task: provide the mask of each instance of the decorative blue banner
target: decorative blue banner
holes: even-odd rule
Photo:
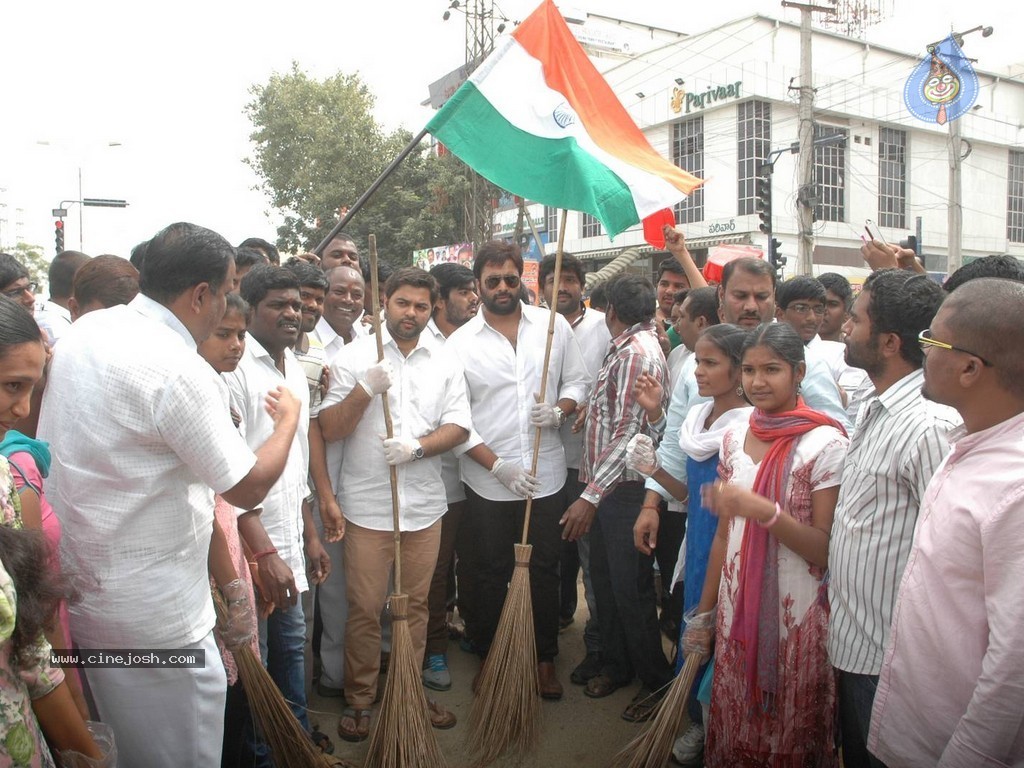
[[[979,93],[979,82],[974,69],[952,34],[937,45],[930,47],[928,55],[919,63],[906,82],[904,90],[905,104],[912,115],[923,121],[943,125],[960,117],[972,107]]]

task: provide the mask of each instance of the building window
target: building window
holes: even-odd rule
[[[845,143],[824,145],[816,145],[814,149],[814,177],[816,185],[816,201],[814,207],[814,220],[833,221],[838,222],[845,221],[845,179],[846,175],[845,162],[846,151]],[[848,136],[848,130],[839,127],[824,125],[814,125],[814,141],[837,135]]]
[[[889,128],[881,128],[879,134],[879,164],[878,168],[879,180],[878,225],[895,228],[906,228],[906,155],[907,135],[906,131]]]
[[[702,115],[691,119],[673,124],[672,147],[672,160],[679,167],[695,176],[704,178],[704,133]],[[675,216],[678,223],[689,223],[702,221],[704,217],[703,202],[703,187],[699,187],[687,198],[675,206]]]
[[[559,209],[555,207],[545,206],[545,219],[546,231],[548,235],[548,242],[553,243],[557,242],[559,217]]]
[[[1009,152],[1008,183],[1007,237],[1010,242],[1019,243],[1024,243],[1024,151],[1012,150]]]
[[[749,101],[739,104],[738,125],[738,214],[744,215],[756,213],[756,178],[761,175],[760,170],[762,164],[767,161],[771,140],[771,106],[769,102]]]
[[[602,229],[600,221],[590,214],[586,213],[581,213],[581,238],[594,237],[599,237],[602,233]]]

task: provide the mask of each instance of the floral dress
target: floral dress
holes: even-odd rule
[[[834,748],[835,684],[826,648],[829,611],[823,568],[815,567],[780,542],[778,548],[779,613],[778,688],[773,710],[766,713],[753,705],[746,689],[744,653],[738,642],[729,642],[739,586],[740,556],[745,524],[755,524],[743,517],[732,518],[718,601],[716,653],[705,764],[709,768],[742,768],[765,765],[774,768],[835,768],[838,764]],[[785,510],[803,524],[811,523],[811,492],[838,486],[849,440],[834,428],[822,426],[805,433],[796,445],[791,475],[785,490]],[[722,449],[722,476],[725,481],[748,489],[752,488],[759,467],[743,449],[748,426],[726,433]]]
[[[25,668],[16,668],[11,657],[11,638],[16,623],[17,597],[12,578],[0,563],[0,766],[13,766],[17,768],[52,768],[54,763],[32,709],[31,702],[53,691],[65,678],[60,667],[50,667],[50,646],[41,633],[32,653],[33,662]],[[21,528],[20,505],[7,460],[0,456],[0,509],[4,526]]]

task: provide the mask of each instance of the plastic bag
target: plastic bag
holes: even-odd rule
[[[59,752],[58,757],[63,768],[116,768],[117,762],[117,752],[113,729],[107,724],[94,721],[87,721],[86,725],[92,737],[104,756],[99,759],[91,758],[73,750],[63,750]]]

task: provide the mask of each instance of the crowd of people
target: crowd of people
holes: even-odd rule
[[[541,261],[538,280],[547,310],[524,302],[523,259],[516,245],[495,241],[478,247],[472,263],[370,270],[351,237],[338,234],[322,252],[282,259],[272,244],[252,238],[236,248],[210,229],[178,222],[133,249],[130,260],[65,251],[50,264],[48,300],[39,304],[27,268],[0,253],[0,649],[0,764],[46,766],[73,752],[99,766],[274,765],[238,674],[237,653],[257,654],[315,747],[335,748],[308,716],[307,691],[345,700],[335,733],[351,743],[367,739],[389,658],[395,545],[392,499],[398,499],[402,583],[413,653],[428,691],[453,688],[448,652],[454,611],[463,622],[461,646],[485,660],[494,640],[529,506],[530,579],[539,695],[557,701],[565,693],[555,667],[560,631],[574,620],[580,576],[587,606],[584,651],[568,678],[592,699],[637,684],[623,719],[649,721],[686,656],[702,661],[672,757],[683,766],[1024,766],[1024,598],[1015,581],[1024,570],[1024,483],[1014,470],[1024,456],[1024,269],[1010,256],[979,259],[937,284],[905,250],[872,241],[862,251],[873,271],[857,294],[840,274],[779,280],[767,262],[749,257],[727,263],[719,285],[708,285],[676,229],[665,227],[667,257],[654,280],[627,273],[586,296],[585,265],[569,254]],[[50,647],[79,653],[163,651],[203,659],[192,665],[57,664]],[[426,716],[436,729],[456,726],[456,714],[428,697]],[[112,728],[114,751],[89,720]],[[224,598],[218,619],[210,589]]]

